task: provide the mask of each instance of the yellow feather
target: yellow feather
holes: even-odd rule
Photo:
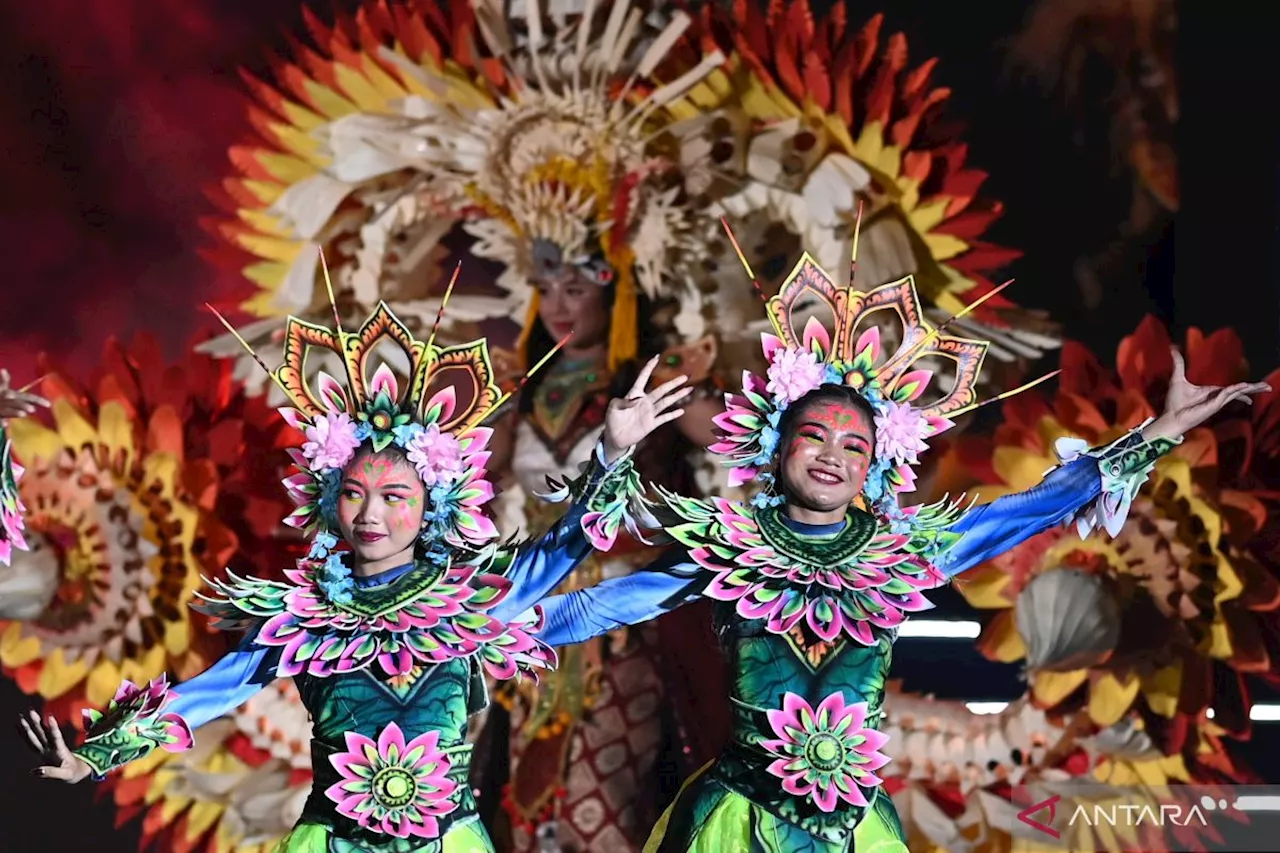
[[[271,260],[285,262],[292,262],[299,252],[302,246],[300,242],[260,235],[246,234],[236,235],[235,242],[247,251],[256,256],[265,260]]]

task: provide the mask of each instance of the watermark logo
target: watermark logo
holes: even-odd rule
[[[1055,794],[1017,813],[1017,819],[1027,825],[1048,835],[1054,839],[1059,839],[1062,835],[1053,825],[1056,815],[1056,805],[1061,799],[1061,795]],[[1047,810],[1047,815],[1043,816],[1043,821],[1032,816]]]
[[[1280,830],[1280,786],[1207,786],[1125,787],[1090,784],[1063,783],[1014,789],[1008,816],[1014,851],[1057,849],[1081,851],[1241,851],[1275,851]]]

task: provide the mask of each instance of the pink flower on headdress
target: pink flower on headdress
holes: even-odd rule
[[[875,416],[876,442],[876,457],[896,464],[918,464],[918,454],[928,449],[924,439],[933,431],[926,417],[910,405],[887,400]]]
[[[304,434],[307,439],[302,448],[302,454],[309,462],[312,470],[317,471],[333,468],[343,468],[353,457],[360,443],[357,433],[357,425],[346,412],[330,412],[316,418],[311,426],[305,427]]]
[[[787,403],[792,403],[819,387],[822,383],[824,375],[824,366],[812,352],[795,349],[777,349],[767,372],[768,378],[766,389],[769,393]]]
[[[456,437],[440,430],[436,424],[430,424],[410,440],[407,446],[407,458],[415,467],[424,484],[429,488],[439,484],[449,485],[456,481],[463,473],[462,449]]]

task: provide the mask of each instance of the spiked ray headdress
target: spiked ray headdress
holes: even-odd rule
[[[492,431],[477,425],[500,398],[485,341],[445,347],[417,341],[385,304],[380,304],[358,331],[349,334],[292,318],[286,326],[284,362],[273,374],[292,405],[279,410],[289,423],[305,433],[303,447],[289,451],[299,471],[284,482],[298,506],[285,523],[311,530],[336,528],[335,510],[342,470],[366,441],[375,452],[394,444],[403,448],[428,491],[427,516],[435,541],[457,547],[482,545],[496,537],[497,530],[482,509],[493,496],[493,487],[485,477],[486,447]],[[325,353],[339,358],[346,373],[344,384],[322,369],[309,381],[307,359]],[[386,361],[373,367],[376,350],[388,344],[408,362],[408,377],[403,387]]]
[[[377,453],[393,444],[403,449],[427,490],[425,541],[430,559],[445,559],[450,547],[481,547],[495,538],[498,531],[483,510],[495,493],[485,474],[491,430],[479,425],[514,392],[503,393],[496,383],[486,340],[442,347],[434,342],[444,309],[443,303],[427,342],[418,341],[385,303],[381,303],[356,332],[345,332],[336,316],[334,329],[291,317],[286,325],[283,364],[269,372],[291,405],[279,409],[284,419],[306,436],[302,447],[289,450],[298,471],[283,482],[298,508],[284,522],[314,533],[326,551],[336,543],[336,506],[343,469],[365,443]],[[308,359],[316,357],[342,366],[343,382],[324,369],[309,370]],[[405,366],[403,386],[389,363],[391,359]],[[233,327],[218,315],[231,333],[239,338]]]
[[[758,479],[768,486],[774,485],[773,466],[778,449],[780,416],[791,404],[825,384],[845,385],[857,391],[875,411],[876,440],[875,457],[864,487],[864,496],[879,513],[896,515],[898,494],[915,490],[915,467],[930,438],[954,425],[951,418],[978,407],[976,388],[989,343],[940,334],[950,321],[936,327],[924,318],[912,275],[865,292],[854,289],[853,281],[842,287],[806,252],[784,281],[779,292],[765,303],[772,331],[761,336],[768,369],[765,377],[745,371],[741,394],[726,394],[726,411],[714,418],[724,437],[709,449],[727,458],[732,486]],[[891,353],[882,345],[881,330],[889,320],[901,327],[900,342]],[[952,381],[945,391],[934,386],[939,367],[945,367]],[[995,398],[1001,399],[1045,380],[1047,376]],[[766,492],[757,501],[779,501],[778,497]],[[745,268],[755,284],[749,263],[739,254]]]

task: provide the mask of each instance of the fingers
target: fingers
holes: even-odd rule
[[[1175,383],[1186,381],[1185,368],[1185,362],[1181,354],[1175,346],[1171,350],[1173,365],[1172,378]]]
[[[688,376],[681,375],[670,380],[660,385],[651,391],[646,396],[651,400],[657,400],[688,381]]]
[[[659,361],[659,356],[656,355],[645,364],[632,387],[627,396],[632,397],[644,395],[648,382]]]
[[[7,369],[0,369],[0,390],[7,389],[10,383],[10,376]]]
[[[1252,395],[1262,392],[1260,386],[1265,387],[1265,383],[1238,383],[1218,390],[1213,396],[1214,403],[1219,409],[1237,400],[1246,400],[1252,404]]]
[[[20,716],[19,722],[28,740],[34,749],[43,754],[48,753],[48,748],[41,734],[43,728],[38,725],[34,727],[25,716]]]
[[[661,415],[654,419],[653,425],[655,429],[678,419],[684,415],[685,411],[682,407]]]
[[[49,717],[49,729],[53,736],[54,748],[58,756],[64,763],[69,761],[73,757],[65,742],[61,728],[53,717]]]
[[[685,387],[658,400],[652,404],[655,414],[660,414],[687,397],[692,394],[695,389],[691,387]]]
[[[29,392],[19,392],[14,395],[14,399],[31,407],[49,407],[50,403],[46,398]]]
[[[52,779],[67,782],[73,781],[73,773],[72,769],[59,766],[42,766],[35,769],[35,774],[43,778]]]

